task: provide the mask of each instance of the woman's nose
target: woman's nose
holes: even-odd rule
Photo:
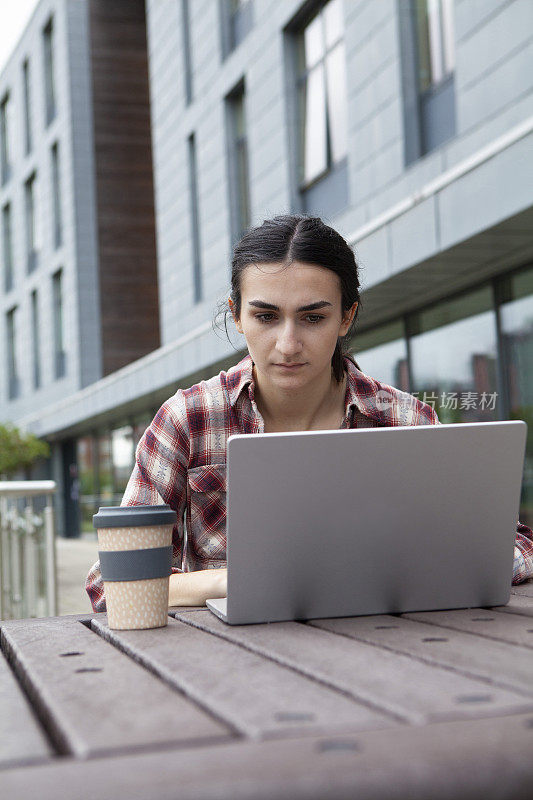
[[[278,338],[277,347],[281,353],[289,354],[301,351],[301,343],[299,340],[294,324],[288,322],[281,330]]]

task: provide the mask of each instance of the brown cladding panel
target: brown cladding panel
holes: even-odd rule
[[[100,298],[104,376],[154,350],[160,345],[156,249],[150,125],[150,113],[145,11],[143,0],[91,0],[90,11],[92,79],[99,260]]]

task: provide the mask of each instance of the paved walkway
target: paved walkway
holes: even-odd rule
[[[98,558],[98,547],[97,540],[82,538],[78,539],[57,537],[56,542],[58,585],[58,615],[92,613],[92,607],[88,596],[85,590],[85,579],[90,568]]]

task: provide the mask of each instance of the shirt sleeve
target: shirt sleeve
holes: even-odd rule
[[[515,585],[525,580],[533,577],[533,533],[532,529],[518,521],[516,539],[514,551],[513,574],[512,583]]]
[[[178,518],[173,530],[173,550],[172,573],[182,572],[183,541],[183,518],[186,506],[186,493],[187,471],[189,459],[189,434],[185,402],[182,392],[179,392],[162,406],[140,440],[136,450],[136,461],[121,502],[121,506],[138,505],[157,505],[166,503],[177,512]],[[98,560],[91,568],[87,576],[85,587],[90,599],[94,612],[106,611],[104,588]]]

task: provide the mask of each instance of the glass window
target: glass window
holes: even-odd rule
[[[41,384],[41,379],[39,343],[40,339],[39,322],[39,311],[37,290],[33,290],[31,294],[31,310],[32,332],[32,346],[33,368],[33,384],[34,388],[39,388]]]
[[[347,130],[348,126],[347,113],[347,97],[346,78],[344,65],[345,61],[344,44],[340,42],[334,49],[329,52],[326,59],[327,98],[331,159],[334,164],[338,162],[347,154]]]
[[[53,285],[53,314],[54,336],[54,349],[55,355],[54,362],[56,379],[63,377],[66,371],[66,355],[64,347],[65,340],[64,333],[64,315],[63,300],[62,269],[54,274],[52,279]]]
[[[322,64],[318,64],[309,74],[306,83],[302,86],[303,96],[302,101],[305,108],[304,115],[305,122],[303,130],[304,154],[303,179],[304,183],[309,183],[327,170],[327,130],[326,107],[326,93],[324,75],[324,68]]]
[[[148,413],[135,418],[133,426],[133,442],[135,451],[140,440],[151,423],[153,418],[151,414]]]
[[[114,503],[119,505],[121,501],[133,468],[135,455],[133,439],[133,429],[131,425],[127,425],[113,430],[111,434],[112,448],[113,479],[113,483],[115,498]]]
[[[453,0],[416,0],[415,6],[416,14],[416,27],[418,50],[418,73],[419,89],[422,93],[432,86],[437,85],[446,77],[453,72],[455,63],[453,32]]]
[[[47,126],[55,117],[56,113],[56,106],[54,76],[54,36],[53,21],[51,18],[43,30],[43,44],[44,66],[46,123]]]
[[[382,326],[370,331],[354,335],[352,352],[359,366],[364,373],[384,383],[395,387],[403,391],[409,391],[409,375],[407,353],[407,346],[402,321],[396,322]]]
[[[399,4],[400,38],[402,53],[402,81],[405,160],[409,163],[439,147],[456,134],[455,64],[454,39],[453,0],[413,0]]]
[[[36,174],[35,173],[25,183],[26,236],[27,266],[28,273],[32,272],[37,266],[39,253],[41,248],[41,237],[40,216],[38,204],[38,191]]]
[[[8,386],[8,395],[9,399],[14,399],[18,397],[20,392],[20,388],[17,353],[17,307],[13,307],[6,315],[7,364]]]
[[[5,291],[8,292],[13,288],[13,257],[12,240],[11,217],[11,207],[9,203],[2,208],[2,227],[4,274],[4,283]]]
[[[97,443],[98,459],[98,479],[99,499],[98,501],[100,505],[112,505],[114,496],[113,477],[112,448],[111,436],[109,432],[103,432],[98,437]]]
[[[509,399],[509,418],[525,420],[528,425],[528,430],[520,515],[520,520],[529,526],[533,526],[533,268],[514,276],[511,280],[511,300],[503,304],[500,309],[502,348]]]
[[[58,248],[62,242],[62,227],[61,204],[60,177],[59,154],[59,145],[56,141],[51,148],[51,165],[52,179],[53,201],[53,239],[55,248]]]
[[[298,61],[300,153],[300,181],[304,187],[320,177],[347,155],[347,103],[345,57],[343,34],[342,6],[340,0],[330,0],[305,28],[298,42]]]
[[[243,40],[251,29],[253,24],[252,11],[252,4],[251,0],[226,0],[228,7],[228,12],[229,16],[228,23],[229,30],[228,31],[229,38],[228,47],[229,51],[234,50]]]
[[[193,91],[192,83],[193,77],[191,62],[190,31],[189,0],[182,0],[182,28],[184,59],[185,96],[187,106],[192,101]]]
[[[410,340],[413,389],[419,398],[433,406],[442,423],[489,421],[498,419],[501,413],[497,384],[497,344],[495,315],[492,309],[492,292],[489,286],[455,299],[447,301],[420,313],[412,322],[416,329]]]
[[[24,122],[25,144],[25,153],[29,154],[32,148],[31,108],[30,85],[29,62],[26,58],[23,64],[23,87],[24,109]]]
[[[247,140],[245,112],[245,97],[244,88],[242,84],[238,89],[230,94],[227,99],[227,111],[230,164],[230,183],[233,232],[232,235],[233,241],[238,241],[250,224],[250,208]]]
[[[202,298],[201,266],[198,198],[197,177],[196,146],[195,135],[191,134],[188,138],[189,172],[190,205],[193,270],[194,302],[198,303]]]
[[[94,533],[92,518],[98,511],[99,503],[97,480],[97,440],[92,436],[86,436],[77,440],[77,454],[78,474],[80,485],[79,505],[80,511],[80,529],[82,533]]]
[[[0,143],[1,179],[2,185],[8,181],[11,176],[13,156],[13,136],[12,101],[9,94],[6,94],[0,104]]]

